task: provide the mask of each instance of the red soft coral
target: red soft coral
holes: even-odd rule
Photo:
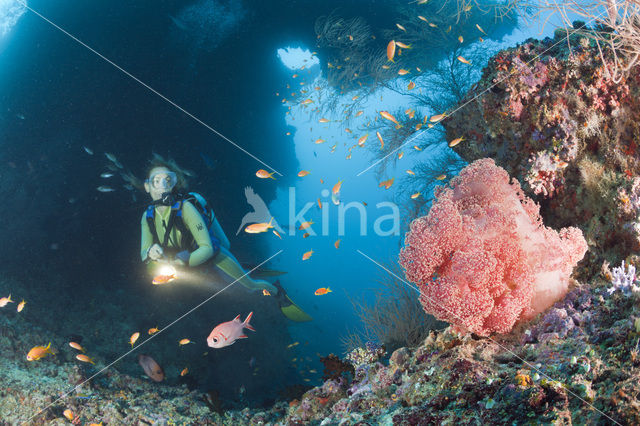
[[[486,336],[494,332],[508,333],[517,321],[529,319],[546,309],[566,294],[570,275],[574,266],[585,255],[587,244],[578,228],[565,228],[557,232],[544,226],[539,215],[539,205],[523,195],[518,181],[511,182],[506,171],[487,158],[476,161],[465,168],[450,183],[451,188],[441,187],[436,191],[436,199],[428,215],[414,220],[405,238],[405,245],[400,254],[400,264],[405,270],[406,278],[419,286],[421,291],[420,300],[426,312],[463,330]]]

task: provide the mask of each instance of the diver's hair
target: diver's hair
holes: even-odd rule
[[[154,168],[160,167],[164,167],[175,173],[177,178],[177,182],[174,191],[182,191],[186,190],[188,185],[187,176],[193,176],[192,172],[179,166],[176,161],[170,158],[166,159],[157,153],[153,153],[153,157],[150,161],[144,178],[147,179]]]

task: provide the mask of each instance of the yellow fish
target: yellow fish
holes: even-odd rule
[[[449,143],[449,147],[453,147],[455,146],[464,140],[464,138],[462,137],[460,137],[453,140]]]
[[[316,140],[315,143],[316,144],[321,144],[325,142],[325,140],[321,138],[320,138]]]
[[[415,199],[419,197],[421,194],[422,193],[418,192],[413,194],[409,197],[412,199]]]
[[[446,177],[446,175],[444,174],[442,174],[438,176],[434,179],[440,180],[444,180]]]
[[[323,123],[327,123],[331,121],[325,118],[322,118],[318,120],[320,121],[318,122]]]
[[[152,328],[151,327],[148,331],[148,334],[151,335],[152,335],[158,332],[160,330],[156,327]]]
[[[51,343],[46,346],[36,346],[31,349],[28,353],[26,357],[27,361],[34,361],[38,360],[42,358],[48,354],[55,354],[50,347]]]
[[[411,171],[413,170],[408,169],[407,171],[406,169],[406,173],[410,174],[411,175],[415,176],[415,172]]]
[[[80,351],[85,352],[84,348],[79,344],[75,342],[69,342],[69,346],[70,346],[75,349]]]
[[[271,294],[267,289],[263,289],[262,293],[264,297],[265,296],[271,296]]]
[[[274,173],[270,173],[263,169],[259,169],[256,173],[256,176],[260,178],[271,178],[275,180],[275,179],[273,176]]]
[[[76,359],[81,360],[79,361],[90,363],[95,365],[95,363],[91,358],[86,355],[82,354],[78,354],[76,357]]]
[[[483,34],[487,35],[487,34],[482,28],[479,24],[476,24],[477,29],[483,33]]]
[[[442,114],[440,114],[432,116],[429,120],[429,121],[433,123],[438,122],[445,118],[446,116],[446,114],[444,113]]]
[[[461,56],[458,56],[457,59],[461,62],[465,64],[469,64],[469,65],[471,64],[468,60]]]
[[[130,342],[129,342],[133,348],[134,343],[139,339],[140,333],[138,332],[136,332],[132,334],[130,338]]]
[[[302,257],[302,261],[307,260],[312,256],[313,252],[314,254],[313,250],[311,250],[309,251],[304,253]]]
[[[4,307],[5,306],[9,303],[14,303],[13,299],[12,301],[11,298],[11,293],[8,297],[4,297],[0,298],[0,307]]]
[[[376,130],[376,135],[378,139],[380,141],[381,147],[379,148],[383,149],[384,147],[384,142],[381,134],[377,131]]]
[[[26,303],[23,298],[23,300],[18,304],[17,308],[17,312],[21,312],[23,309]]]
[[[267,222],[251,224],[245,228],[245,232],[250,233],[258,233],[265,232],[269,229],[273,228],[272,223],[273,219],[272,217],[268,223],[265,223]]]
[[[406,49],[411,49],[411,45],[407,45],[401,42],[396,42],[396,45],[401,48]]]
[[[406,32],[405,26],[404,28],[402,25],[396,23],[396,26],[401,30],[405,32]]]
[[[384,118],[396,124],[397,126],[402,127],[401,124],[397,121],[395,117],[388,112],[386,111],[380,111],[380,115]]]
[[[189,340],[191,339],[185,338],[184,338],[180,340],[179,343],[180,346],[185,345],[190,343],[194,343]]]
[[[395,41],[393,40],[391,40],[388,44],[386,50],[387,57],[389,61],[394,62],[393,60],[395,55],[396,45]]]

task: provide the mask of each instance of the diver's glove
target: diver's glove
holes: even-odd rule
[[[157,261],[161,259],[164,255],[164,254],[163,250],[161,246],[157,244],[153,244],[149,249],[147,255],[148,258],[154,261]]]
[[[184,263],[184,265],[189,265],[190,253],[188,250],[184,250],[184,251],[179,252],[175,255],[175,259],[180,261]]]

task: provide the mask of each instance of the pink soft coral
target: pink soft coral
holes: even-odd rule
[[[544,226],[539,215],[539,206],[532,200],[524,196],[517,181],[510,183],[508,173],[488,158],[476,161],[465,168],[451,182],[451,188],[441,187],[436,191],[436,199],[428,215],[414,220],[405,238],[405,245],[400,254],[400,264],[405,270],[406,278],[420,286],[420,300],[426,312],[453,324],[459,331],[469,331],[485,336],[495,332],[508,333],[517,321],[529,319],[546,309],[566,294],[572,269],[585,254],[587,245],[580,230],[572,227],[563,229],[558,232]]]

